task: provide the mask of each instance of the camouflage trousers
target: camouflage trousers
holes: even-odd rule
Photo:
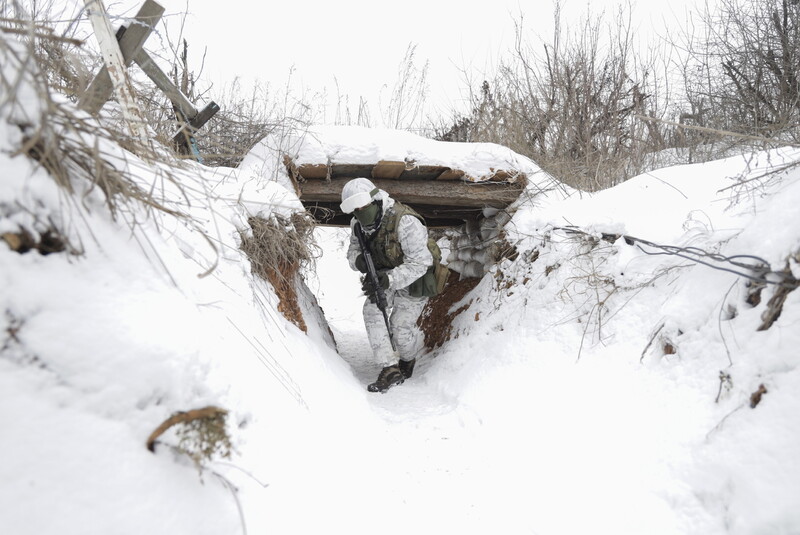
[[[390,340],[383,315],[376,304],[366,298],[363,309],[363,316],[369,341],[376,361],[384,367],[397,364],[398,359],[409,360],[416,358],[423,346],[422,333],[417,325],[417,321],[428,298],[424,297],[413,297],[409,295],[407,289],[393,292],[387,292],[387,310],[398,354],[393,353]]]

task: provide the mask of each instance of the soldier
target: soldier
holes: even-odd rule
[[[343,187],[341,208],[344,213],[355,215],[350,224],[352,233],[347,255],[351,268],[364,274],[362,287],[367,297],[362,311],[370,344],[376,359],[383,367],[376,381],[368,385],[369,392],[386,392],[389,388],[401,384],[412,375],[421,341],[416,321],[428,299],[442,291],[449,270],[440,263],[441,253],[434,240],[430,239],[423,218],[409,207],[391,198],[386,191],[379,189],[367,178],[355,178]],[[377,282],[386,297],[385,310],[381,310],[378,293],[368,273],[367,257],[359,241],[358,233],[363,233],[364,242],[376,270]]]

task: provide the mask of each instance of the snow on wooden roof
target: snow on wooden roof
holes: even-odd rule
[[[283,162],[303,204],[323,222],[329,224],[346,224],[350,218],[338,209],[343,185],[350,179],[360,177],[370,178],[378,187],[387,191],[392,197],[413,207],[433,226],[462,224],[464,220],[479,218],[485,208],[505,208],[517,199],[526,185],[528,175],[541,171],[531,160],[499,145],[488,143],[459,143],[430,140],[408,132],[357,127],[318,127],[309,131],[294,150],[284,153]]]

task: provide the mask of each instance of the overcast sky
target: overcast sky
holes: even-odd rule
[[[530,41],[535,42],[537,36],[547,36],[553,28],[553,4],[549,1],[493,0],[489,3],[451,0],[408,0],[392,4],[361,0],[271,2],[258,3],[242,0],[156,0],[166,8],[172,41],[176,41],[183,12],[189,11],[183,30],[190,47],[190,62],[199,67],[203,49],[207,48],[204,76],[218,87],[238,77],[247,84],[257,79],[275,86],[286,85],[291,69],[295,88],[302,86],[314,91],[325,90],[335,100],[337,82],[340,93],[352,95],[351,102],[363,96],[375,104],[382,86],[392,87],[405,52],[410,45],[415,45],[418,65],[429,62],[430,101],[447,108],[449,102],[457,105],[465,85],[461,71],[465,69],[479,82],[513,44],[515,23],[522,13]],[[631,0],[635,25],[640,33],[663,34],[666,20],[672,24],[683,20],[686,7],[697,3],[690,0],[659,2]],[[590,7],[594,13],[615,11],[618,0],[593,0],[589,2],[564,2],[564,20],[578,22],[580,14]],[[133,14],[143,0],[105,0],[110,14]]]

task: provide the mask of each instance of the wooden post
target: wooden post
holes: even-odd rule
[[[220,110],[219,105],[212,101],[201,110],[182,127],[173,137],[173,142],[180,143],[193,135],[194,131],[198,130]]]
[[[100,35],[95,20],[103,27],[102,32],[107,43],[107,48],[113,47],[119,53],[120,57],[118,62],[120,66],[128,67],[164,12],[164,8],[152,0],[146,0],[134,19],[135,23],[127,30],[118,43],[107,17],[101,0],[84,0],[85,4],[99,41]],[[97,74],[87,90],[79,101],[79,107],[93,114],[97,113],[111,96],[116,85],[106,65]],[[101,50],[105,59],[107,55],[101,43]],[[96,18],[92,16],[93,11],[97,14]],[[110,32],[110,36],[105,35]]]
[[[112,90],[120,104],[124,120],[127,122],[133,136],[138,138],[143,144],[148,145],[149,141],[143,115],[136,104],[127,74],[123,56],[101,0],[84,0],[87,11],[100,47],[108,77],[112,84]]]
[[[132,134],[144,143],[150,144],[143,115],[136,104],[126,69],[134,60],[149,78],[162,90],[172,103],[182,126],[173,137],[173,141],[187,152],[192,152],[202,164],[202,159],[197,151],[194,139],[194,132],[205,124],[220,108],[213,101],[199,111],[157,65],[142,47],[164,12],[164,8],[153,0],[145,0],[130,27],[121,26],[115,36],[101,0],[83,0],[97,37],[105,63],[79,101],[79,107],[92,114],[97,114],[113,93],[116,97],[122,109],[123,117],[130,127]]]
[[[144,48],[140,48],[133,57],[133,62],[135,62],[155,85],[164,93],[173,105],[189,120],[193,118],[198,114],[198,110],[194,106],[172,81],[169,77],[155,62]],[[128,29],[124,24],[117,30],[116,37],[118,41],[122,41]]]
[[[174,106],[189,120],[193,119],[199,112],[188,99],[172,82],[169,78],[155,63],[147,52],[142,48],[137,54],[134,59],[136,63],[155,84],[167,97]]]
[[[202,159],[196,150],[194,136],[194,132],[200,128],[221,108],[213,101],[199,111],[195,107],[159,66],[154,62],[152,57],[141,47],[133,57],[133,61],[139,66],[150,79],[168,98],[176,110],[176,116],[182,125],[177,133],[173,136],[173,140],[179,152],[188,154],[193,153],[197,160],[202,163]],[[118,30],[116,35],[117,41],[122,41],[128,30],[123,24]]]

